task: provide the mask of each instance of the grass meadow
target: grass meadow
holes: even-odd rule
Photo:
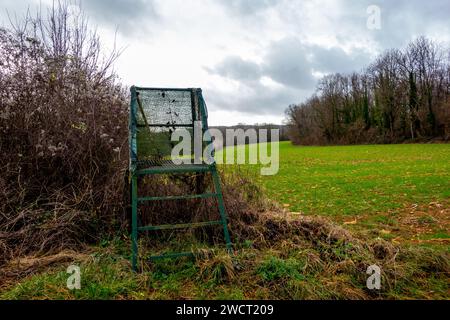
[[[270,176],[256,176],[264,187],[269,197],[284,205],[294,212],[332,216],[352,216],[363,214],[384,212],[401,209],[407,204],[427,204],[434,201],[442,201],[450,199],[450,145],[446,144],[365,145],[351,146],[310,147],[294,146],[289,142],[281,142],[279,146],[280,150],[280,164],[278,174]],[[257,144],[240,148],[253,149],[257,149]],[[249,170],[259,169],[247,166]]]
[[[222,249],[209,259],[160,261],[138,273],[132,273],[129,262],[130,254],[128,235],[104,240],[100,246],[89,248],[83,253],[61,253],[56,264],[41,259],[42,272],[31,274],[19,282],[0,285],[0,298],[7,299],[230,299],[448,299],[450,195],[450,144],[423,144],[310,147],[295,146],[283,141],[279,145],[280,154],[279,173],[271,176],[260,176],[258,165],[220,165],[224,175],[237,171],[254,179],[262,188],[263,196],[268,198],[294,222],[305,217],[324,218],[338,227],[314,222],[299,223],[295,232],[284,232],[282,223],[270,219],[272,242],[262,247],[247,239],[234,243],[236,252],[232,258]],[[68,290],[65,285],[67,261],[74,261],[81,266],[82,290]],[[365,269],[374,262],[382,267],[382,290],[375,292],[367,290]],[[314,238],[303,238],[301,231],[306,228]],[[259,146],[238,146],[247,153]],[[216,153],[219,158],[230,149]],[[21,261],[25,267],[29,261]]]
[[[353,146],[295,146],[288,142],[279,142],[279,170],[277,174],[264,176],[259,174],[260,166],[240,165],[239,170],[247,172],[262,185],[267,196],[292,213],[300,215],[314,215],[325,216],[349,227],[367,231],[374,229],[383,230],[382,236],[386,238],[394,238],[395,230],[401,236],[402,227],[413,228],[414,222],[419,226],[404,236],[430,242],[450,240],[449,227],[450,185],[450,144],[359,145]],[[250,151],[258,153],[258,145],[238,146],[235,155],[245,150],[247,158]],[[227,149],[217,154],[218,158],[226,156]]]

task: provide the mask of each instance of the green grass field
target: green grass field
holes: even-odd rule
[[[298,147],[282,141],[279,145],[280,155],[279,172],[272,176],[260,176],[258,165],[221,165],[224,175],[231,174],[236,170],[249,175],[263,186],[264,197],[275,200],[294,220],[301,215],[324,216],[352,232],[352,237],[360,238],[364,245],[360,246],[355,242],[296,242],[295,236],[269,243],[267,247],[257,249],[250,240],[234,244],[236,251],[232,258],[222,250],[210,259],[193,261],[183,259],[158,262],[142,273],[133,273],[129,265],[130,243],[127,235],[104,241],[104,245],[92,248],[74,257],[75,262],[80,264],[83,277],[81,291],[70,291],[65,287],[67,263],[57,264],[0,290],[0,299],[248,299],[448,299],[448,285],[450,210],[450,144],[417,145],[413,144],[324,147]],[[383,270],[382,290],[378,294],[366,290],[366,266],[374,263],[379,264]],[[380,245],[388,251],[378,258],[373,254]],[[237,147],[248,152],[258,145]],[[220,157],[229,150],[216,153]],[[329,234],[325,229],[323,238]]]
[[[450,236],[450,144],[361,145],[353,146],[295,146],[288,142],[279,142],[279,170],[276,175],[260,176],[260,165],[242,165],[236,166],[222,165],[225,171],[241,170],[248,173],[262,185],[267,196],[294,214],[325,216],[350,228],[387,239],[434,243],[438,241],[446,243]],[[236,147],[235,156],[240,152],[257,152],[258,145]],[[217,153],[219,159],[226,156],[230,149],[226,149]],[[450,250],[446,244],[442,249]]]
[[[330,215],[353,215],[385,212],[401,208],[406,204],[427,204],[433,201],[441,201],[450,199],[450,145],[444,144],[364,145],[352,146],[310,147],[294,146],[289,142],[282,142],[278,145],[280,149],[280,166],[278,174],[271,176],[257,176],[264,186],[268,196],[293,211],[307,214]],[[257,149],[255,145],[249,148]],[[249,169],[256,170],[260,167]]]

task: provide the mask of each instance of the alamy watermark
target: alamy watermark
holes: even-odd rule
[[[81,274],[80,267],[76,265],[71,265],[67,268],[66,272],[70,275],[67,280],[66,284],[68,289],[71,290],[77,289],[77,290],[81,289]]]
[[[381,268],[376,265],[372,265],[368,267],[366,272],[369,276],[367,279],[366,284],[367,288],[371,290],[379,290],[381,287]]]
[[[375,5],[371,5],[367,7],[366,12],[368,15],[367,22],[366,20],[366,25],[369,30],[380,30],[381,28],[381,9],[379,6]]]
[[[224,138],[222,131],[213,128],[203,131],[201,121],[195,121],[193,133],[194,137],[192,137],[192,130],[181,128],[177,129],[172,133],[171,142],[179,142],[172,148],[171,159],[175,164],[211,164],[215,162],[218,164],[258,164],[262,165],[260,172],[263,175],[275,175],[279,169],[279,129],[256,129],[252,128],[246,129],[226,129]],[[215,149],[226,149],[226,152],[221,153],[222,157],[218,157],[214,155]],[[252,145],[255,147],[243,148],[234,147],[245,144]],[[189,156],[193,154],[193,159]]]

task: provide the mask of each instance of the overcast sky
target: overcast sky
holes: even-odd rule
[[[118,28],[117,45],[126,48],[117,63],[116,69],[123,82],[128,85],[160,87],[202,87],[209,110],[209,123],[215,125],[229,125],[241,122],[247,123],[266,122],[281,123],[284,118],[284,111],[289,104],[301,102],[315,91],[318,78],[328,73],[359,71],[384,50],[393,47],[400,48],[421,34],[443,43],[450,43],[450,0],[444,0],[310,0],[125,0],[81,0],[81,6],[88,14],[92,26],[97,27],[106,48],[111,47],[114,39],[114,31]],[[3,25],[7,25],[6,12],[22,15],[28,6],[32,10],[38,7],[39,0],[1,0],[0,19]],[[367,20],[375,13],[367,8],[376,4],[381,10],[380,29],[367,27]],[[52,1],[40,0],[44,6]]]

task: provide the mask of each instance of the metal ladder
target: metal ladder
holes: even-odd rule
[[[138,248],[138,240],[139,232],[190,228],[222,225],[227,249],[231,253],[232,247],[227,225],[227,217],[218,172],[214,161],[206,163],[202,161],[197,164],[190,164],[176,165],[172,162],[168,163],[163,161],[155,165],[147,165],[146,159],[154,155],[151,151],[143,156],[144,160],[138,161],[138,140],[137,136],[138,124],[138,114],[142,119],[141,127],[147,127],[149,137],[153,134],[149,127],[190,127],[195,133],[195,121],[201,121],[201,132],[208,135],[208,142],[212,141],[208,132],[207,113],[206,103],[199,88],[189,88],[185,89],[175,88],[146,88],[131,86],[131,95],[129,125],[130,131],[130,172],[132,219],[132,269],[137,270],[139,253]],[[156,225],[138,226],[138,207],[150,201],[166,201],[182,199],[200,199],[203,198],[216,198],[220,216],[219,220],[191,223]],[[160,174],[182,174],[185,173],[211,173],[215,192],[188,195],[149,197],[138,197],[138,180],[140,176]],[[152,260],[185,256],[192,256],[193,252],[177,252],[162,255],[148,257]],[[167,108],[171,113],[170,104],[184,112],[174,113],[178,120],[167,121]],[[145,99],[141,101],[140,94],[144,94]],[[141,168],[138,163],[146,162]],[[214,158],[214,148],[212,154]]]
[[[177,168],[154,167],[146,169],[135,170],[131,177],[132,233],[131,237],[132,243],[132,266],[134,271],[137,271],[138,257],[138,242],[139,232],[147,231],[192,228],[218,225],[222,225],[227,249],[231,253],[232,246],[227,224],[227,217],[223,199],[222,190],[220,184],[220,180],[215,163],[208,165],[201,165],[181,166]],[[151,201],[187,199],[201,199],[204,198],[216,198],[221,219],[217,220],[191,223],[158,225],[138,226],[138,206],[146,202]],[[189,173],[207,172],[211,173],[214,186],[214,192],[190,195],[170,196],[148,197],[138,197],[138,177],[146,175],[159,174]],[[184,256],[193,256],[193,252],[175,252],[162,255],[158,255],[150,256],[149,259],[154,261],[159,259],[183,257]]]

